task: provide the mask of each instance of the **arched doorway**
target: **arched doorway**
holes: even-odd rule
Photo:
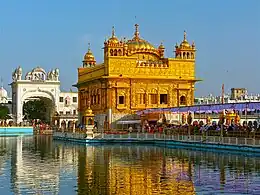
[[[30,97],[28,98],[24,99],[22,108],[23,110],[23,116],[22,120],[25,122],[32,122],[33,119],[36,123],[38,123],[51,124],[53,115],[55,111],[55,106],[54,102],[50,99],[45,97]]]
[[[185,96],[183,94],[180,98],[180,105],[183,106],[187,104],[187,101]]]

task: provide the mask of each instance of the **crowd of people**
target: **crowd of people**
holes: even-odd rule
[[[190,131],[191,136],[192,135],[201,135],[206,132],[208,136],[212,135],[216,136],[221,134],[221,129],[222,131],[223,136],[225,136],[248,137],[253,135],[259,137],[260,137],[260,124],[257,123],[257,121],[251,122],[253,121],[246,122],[246,121],[241,124],[239,123],[235,124],[233,121],[231,124],[223,124],[214,122],[210,123],[206,123],[206,124],[201,121],[199,122],[195,121],[191,124],[181,124],[177,125],[171,124],[146,124],[143,128],[143,132],[152,133],[160,133],[171,134],[188,135]]]

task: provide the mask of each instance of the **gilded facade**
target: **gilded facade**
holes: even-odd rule
[[[78,69],[78,81],[77,86],[79,94],[79,113],[83,113],[87,108],[88,100],[91,104],[91,108],[97,116],[100,123],[107,122],[111,124],[127,116],[130,116],[137,111],[148,108],[158,107],[162,108],[193,105],[194,101],[194,85],[197,80],[195,74],[195,62],[196,52],[195,43],[190,44],[187,40],[185,31],[183,39],[180,44],[176,43],[173,58],[166,58],[164,54],[165,48],[162,43],[157,47],[142,38],[139,33],[139,27],[136,23],[133,38],[129,40],[124,39],[120,40],[116,37],[114,27],[112,30],[112,34],[110,38],[104,42],[104,60],[102,64],[97,64],[94,56],[89,48],[84,57],[83,66]]]

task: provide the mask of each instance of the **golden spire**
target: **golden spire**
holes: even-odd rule
[[[139,25],[137,24],[135,24],[135,30],[134,37],[135,39],[139,39],[139,30],[138,29]]]
[[[93,62],[95,65],[95,58],[90,48],[90,43],[88,43],[88,50],[84,57],[84,61],[87,62]]]
[[[184,31],[184,38],[181,44],[180,43],[180,47],[185,48],[189,48],[190,46],[190,45],[187,40],[187,34],[185,30]]]
[[[86,58],[87,57],[89,58],[94,57],[90,48],[90,43],[88,43],[88,50],[86,54]]]
[[[187,41],[186,37],[187,35],[186,31],[184,29],[184,40],[182,41]]]
[[[88,43],[88,53],[92,53],[90,47],[90,43]]]
[[[116,27],[112,26],[112,38],[115,38],[115,28]]]
[[[115,35],[115,29],[113,25],[112,30],[112,34],[111,38],[108,39],[108,43],[116,44],[120,43],[119,42],[116,36]]]

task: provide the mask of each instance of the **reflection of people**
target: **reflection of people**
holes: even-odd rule
[[[133,130],[133,129],[130,125],[129,130],[130,134]]]
[[[182,124],[185,124],[186,121],[186,117],[184,113],[182,115]]]
[[[238,114],[239,113],[236,113],[234,121],[236,125],[237,124],[240,122],[240,118]]]
[[[220,114],[219,118],[219,122],[220,124],[224,124],[225,120],[225,118],[224,111]]]
[[[210,124],[211,123],[211,119],[210,116],[207,116],[206,120],[207,122],[205,123]]]
[[[94,120],[94,128],[97,128],[97,124],[98,125],[96,120],[95,122]]]
[[[165,114],[163,114],[162,121],[163,124],[167,124],[165,123],[167,122]]]
[[[190,126],[192,123],[192,116],[190,111],[188,117],[187,121]]]

